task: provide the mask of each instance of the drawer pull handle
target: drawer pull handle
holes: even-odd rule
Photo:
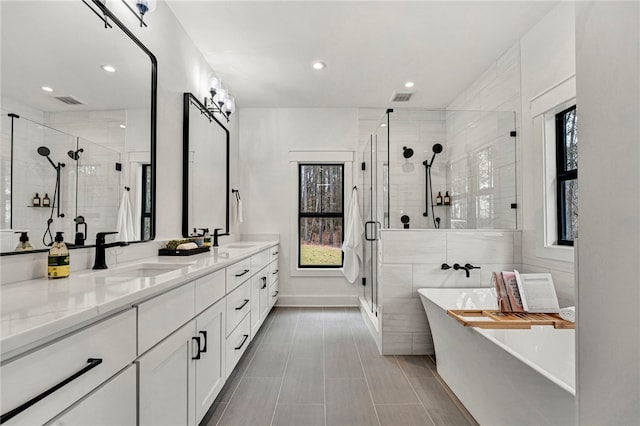
[[[194,360],[198,360],[201,358],[200,355],[202,351],[201,349],[200,342],[200,337],[192,337],[192,341],[195,341],[197,346],[197,351],[195,355],[193,355],[191,359]]]
[[[248,299],[244,299],[244,302],[239,306],[234,309],[237,310],[241,310],[246,304],[247,306],[247,302],[248,304],[250,300]]]
[[[279,291],[275,291],[273,295],[272,296],[272,297],[276,297],[279,293]]]
[[[272,271],[272,275],[274,275],[278,274],[279,270],[277,268],[273,273]]]
[[[240,274],[235,274],[235,277],[240,277],[244,275],[250,271],[249,269],[244,269],[243,272],[239,273]]]
[[[103,360],[99,358],[89,358],[87,361],[87,365],[67,378],[28,401],[6,413],[0,416],[0,424],[4,423],[37,403],[79,377],[101,364]]]
[[[260,278],[263,282],[263,284],[260,289],[265,289],[267,286],[267,278],[268,277],[264,276]]]
[[[244,334],[243,337],[243,339],[239,346],[238,346],[233,349],[238,350],[239,350],[243,347],[249,336],[250,335]]]
[[[201,334],[203,338],[203,345],[201,351],[202,353],[206,353],[207,351],[207,331],[200,331],[199,334]]]
[[[279,251],[276,251],[271,254],[274,255],[274,256],[279,254]]]

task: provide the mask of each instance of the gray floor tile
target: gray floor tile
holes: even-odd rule
[[[312,307],[310,308],[301,309],[298,319],[299,322],[313,322],[322,324],[324,320],[323,307]]]
[[[286,345],[274,343],[268,343],[264,342],[259,348],[245,372],[245,377],[282,377],[283,375],[290,347],[288,344]]]
[[[377,356],[362,359],[364,369],[373,397],[374,403],[378,404],[397,403],[419,403],[411,386],[399,366],[394,356]]]
[[[276,408],[275,414],[273,422],[273,426],[325,426],[325,408],[324,404],[279,404]]]
[[[433,363],[428,357],[415,355],[417,356],[407,355],[409,356],[396,356],[400,366],[407,376],[408,377],[433,377],[436,373],[435,365]]]
[[[327,426],[338,425],[343,426],[352,425],[356,426],[375,425],[379,425],[377,417],[368,389],[365,379],[326,379],[326,413],[327,417],[326,422]]]
[[[295,330],[295,322],[291,323],[284,320],[278,320],[274,319],[274,320],[266,331],[263,341],[273,344],[277,344],[286,345],[290,344],[293,338]]]
[[[421,404],[389,404],[387,405],[376,405],[376,409],[380,420],[381,426],[433,426],[434,424]]]
[[[213,405],[205,415],[199,425],[206,426],[216,426],[224,411],[226,407],[227,403],[214,403]]]
[[[232,399],[228,404],[224,413],[218,424],[221,425],[232,425],[234,426],[245,425],[257,426],[262,425],[269,425],[272,419],[281,382],[281,378],[243,378],[243,379]]]
[[[309,358],[313,357],[321,362],[323,355],[323,326],[321,322],[319,324],[313,323],[307,323],[299,322],[296,329],[291,350],[291,358],[300,357]]]
[[[420,378],[411,378],[410,380],[420,399],[433,421],[437,425],[455,426],[462,425],[471,425],[473,424],[462,412],[445,389],[436,378],[422,377]]]
[[[322,361],[318,362],[318,358],[290,358],[287,367],[284,379],[280,393],[279,403],[317,403],[324,404],[324,378]]]
[[[359,378],[364,377],[361,363],[354,342],[332,343],[325,342],[325,350],[324,354],[325,360],[325,378]]]
[[[233,371],[227,380],[225,384],[216,398],[214,402],[229,402],[233,394],[237,388],[240,383],[242,379],[243,374],[239,374],[238,365]]]

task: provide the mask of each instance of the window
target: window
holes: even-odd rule
[[[557,191],[556,195],[557,201],[557,245],[573,245],[574,240],[578,235],[578,169],[577,146],[578,141],[577,134],[577,118],[576,107],[575,105],[560,112],[555,115],[556,135],[556,173]]]
[[[344,207],[344,164],[319,164],[299,163],[298,212],[298,234],[299,238],[298,251],[298,268],[341,268],[343,263],[343,256],[341,248],[343,239]]]
[[[151,192],[151,164],[142,164],[142,190],[141,217],[141,240],[149,240],[151,237],[151,217],[152,213]]]

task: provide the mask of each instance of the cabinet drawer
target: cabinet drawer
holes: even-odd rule
[[[267,266],[270,260],[270,255],[269,250],[264,250],[257,254],[256,254],[251,257],[251,267],[254,272],[259,270]]]
[[[279,244],[268,249],[270,257],[269,260],[271,262],[278,260],[279,256],[280,247]]]
[[[279,281],[276,281],[276,282],[269,286],[269,305],[271,309],[275,304],[278,298],[279,292]]]
[[[234,331],[226,338],[226,376],[228,377],[231,373],[249,345],[250,341],[250,316],[246,316]]]
[[[269,285],[271,285],[277,281],[278,281],[279,275],[279,263],[277,259],[276,260],[270,263],[269,266],[269,270],[268,274],[269,278]]]
[[[226,292],[229,293],[252,276],[251,258],[247,258],[232,265],[226,268]]]
[[[249,312],[251,308],[251,287],[249,281],[240,286],[227,296],[226,303],[226,334],[229,335],[240,322]]]
[[[219,300],[226,294],[226,288],[225,284],[226,280],[226,275],[225,270],[220,270],[218,271],[203,277],[196,280],[195,289],[195,314],[199,313]]]
[[[142,354],[194,317],[195,311],[194,307],[195,289],[194,281],[138,305],[138,355]]]
[[[35,397],[75,376],[77,377],[6,422],[6,424],[42,424],[55,416],[132,362],[136,356],[136,316],[134,308],[125,312],[98,322],[29,354],[18,358],[0,367],[1,382],[1,406],[3,415],[29,401]]]

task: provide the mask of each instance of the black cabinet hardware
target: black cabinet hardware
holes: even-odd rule
[[[273,255],[278,255],[279,253],[279,251],[276,251],[271,254]]]
[[[72,375],[21,405],[0,416],[0,424],[7,422],[12,418],[26,410],[40,401],[58,390],[74,380],[88,372],[99,365],[104,361],[100,358],[89,358],[87,361],[87,365]]]
[[[244,269],[242,273],[236,274],[235,277],[240,277],[244,275],[250,271],[249,269]]]
[[[267,286],[267,278],[268,277],[264,276],[260,278],[263,282],[263,284],[260,289],[265,289]]]
[[[272,296],[272,297],[276,297],[279,293],[279,291],[275,291],[275,292]]]
[[[245,334],[244,336],[243,334],[243,339],[239,346],[238,346],[234,348],[235,350],[239,350],[243,347],[249,336],[250,335]]]
[[[235,310],[240,310],[248,303],[249,303],[250,300],[248,299],[244,299],[244,301],[240,306],[235,308]]]
[[[272,271],[272,275],[274,275],[278,274],[279,270],[277,268],[273,273]]]
[[[203,343],[201,351],[202,353],[206,353],[207,351],[207,331],[200,331],[199,334],[201,334],[203,338]]]
[[[195,341],[197,346],[197,351],[195,355],[190,359],[194,360],[198,360],[201,358],[200,355],[202,351],[201,352],[201,347],[200,343],[201,343],[200,337],[192,337],[192,341]]]

